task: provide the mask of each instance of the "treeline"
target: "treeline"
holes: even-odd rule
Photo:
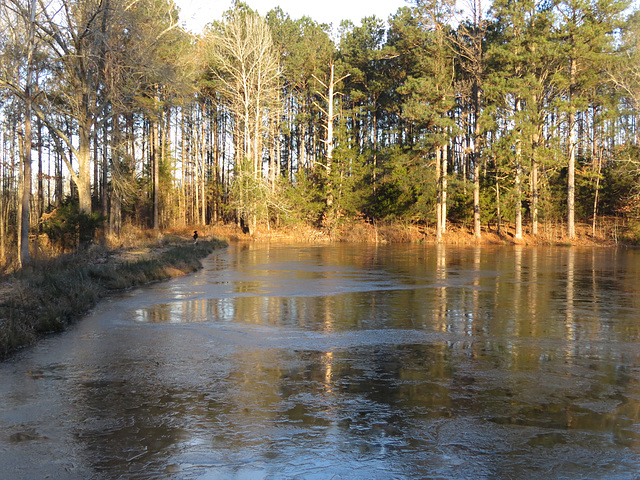
[[[359,27],[344,21],[334,42],[330,27],[307,18],[293,19],[278,8],[261,17],[240,1],[197,36],[182,29],[174,3],[166,0],[6,0],[0,7],[0,258],[29,262],[29,236],[45,230],[52,237],[66,225],[80,230],[100,226],[105,235],[117,235],[125,222],[158,229],[179,225],[237,222],[252,234],[257,228],[303,221],[331,231],[348,220],[414,222],[434,226],[439,240],[450,222],[468,224],[479,238],[484,224],[500,229],[503,221],[515,225],[515,237],[539,233],[540,225],[561,221],[570,240],[576,235],[576,222],[590,222],[595,234],[602,217],[638,215],[639,170],[640,16],[621,1],[554,0],[497,0],[483,13],[480,0],[473,0],[464,16],[455,10],[455,1],[416,1],[413,6],[402,8],[386,22],[366,16]]]

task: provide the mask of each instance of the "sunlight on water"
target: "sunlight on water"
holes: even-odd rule
[[[512,247],[457,248],[440,246],[292,246],[259,244],[234,246],[211,257],[202,272],[143,289],[106,302],[69,333],[50,339],[0,367],[0,423],[4,428],[0,458],[15,478],[178,478],[602,478],[634,478],[640,467],[640,253],[634,250]]]

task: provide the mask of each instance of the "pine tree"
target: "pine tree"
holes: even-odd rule
[[[474,0],[469,4],[470,10],[470,18],[458,26],[454,38],[455,45],[464,77],[463,85],[467,87],[466,95],[468,95],[471,111],[469,123],[469,139],[473,172],[473,212],[474,234],[476,239],[481,239],[480,184],[481,167],[483,162],[482,151],[485,138],[482,122],[485,101],[483,96],[486,71],[485,46],[487,23],[484,17],[481,0]]]
[[[490,98],[497,124],[504,125],[506,131],[500,134],[500,141],[509,145],[501,150],[502,156],[506,153],[507,171],[512,172],[515,226],[515,238],[522,238],[523,205],[526,170],[529,169],[530,189],[530,203],[532,219],[532,233],[537,234],[538,210],[538,178],[539,162],[537,156],[541,143],[543,123],[556,91],[550,87],[550,77],[559,70],[559,58],[553,54],[553,46],[550,41],[551,29],[548,10],[541,9],[531,0],[508,1],[498,0],[493,4],[492,11],[494,20],[488,52],[488,60],[491,71],[487,85],[487,93]],[[500,161],[501,155],[496,155],[496,161]]]
[[[447,150],[453,126],[449,114],[454,105],[454,66],[449,23],[453,14],[454,2],[420,1],[404,18],[405,24],[395,35],[402,35],[394,40],[394,46],[398,55],[410,57],[404,83],[398,90],[402,97],[402,117],[415,125],[417,145],[423,156],[433,159],[435,164],[436,220],[436,231],[437,241],[441,241],[446,223],[446,198]]]
[[[558,84],[564,91],[564,111],[566,116],[567,148],[567,234],[570,239],[575,238],[575,198],[576,152],[578,144],[576,115],[587,108],[588,101],[587,94],[595,83],[599,81],[601,72],[614,46],[614,38],[613,34],[620,24],[620,16],[628,4],[622,1],[603,2],[584,0],[566,0],[556,4],[556,11],[558,28],[556,34],[562,48],[561,52],[566,60],[564,75],[558,77]]]

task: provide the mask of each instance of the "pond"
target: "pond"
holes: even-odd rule
[[[0,365],[0,464],[7,479],[76,479],[359,478],[484,479],[561,478],[630,479],[640,475],[640,250],[626,249],[419,246],[415,245],[293,245],[259,243],[235,244],[210,256],[199,273],[140,288],[107,300],[69,331],[45,340]]]

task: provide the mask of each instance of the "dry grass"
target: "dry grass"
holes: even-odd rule
[[[180,236],[175,237],[153,236],[142,235],[140,244],[118,250],[111,250],[106,247],[95,245],[83,251],[47,259],[40,258],[18,272],[0,278],[0,291],[2,295],[0,303],[0,359],[5,357],[21,347],[33,343],[44,334],[62,331],[68,325],[88,311],[104,296],[115,291],[192,272],[201,267],[200,259],[226,243],[217,240],[201,241],[196,245]]]
[[[261,226],[253,236],[244,233],[234,225],[225,225],[201,227],[198,231],[224,238],[231,242],[236,241],[280,241],[296,243],[325,243],[330,242],[373,243],[410,243],[431,244],[436,243],[435,227],[419,223],[401,222],[381,222],[373,223],[359,219],[349,221],[345,220],[338,226],[333,226],[329,232],[304,224],[291,225],[276,229]],[[640,235],[640,225],[636,226],[627,222],[623,223],[615,219],[604,219],[593,236],[591,225],[584,223],[576,224],[576,238],[569,240],[566,233],[566,226],[562,223],[540,224],[538,235],[532,235],[529,226],[524,226],[522,239],[515,239],[515,224],[502,224],[499,234],[496,225],[483,225],[481,239],[476,239],[471,225],[448,224],[441,243],[456,245],[507,245],[511,244],[536,245],[614,246],[620,244],[630,245],[639,243]],[[174,233],[184,236],[193,234],[183,229]]]
[[[102,297],[112,291],[191,272],[200,267],[199,259],[222,244],[214,238],[222,238],[228,241],[283,241],[313,243],[325,243],[333,241],[364,243],[436,243],[435,228],[421,224],[404,222],[379,222],[374,224],[363,220],[342,220],[339,226],[334,225],[329,233],[308,225],[296,224],[275,230],[263,226],[251,237],[234,225],[194,226],[170,229],[162,232],[125,226],[118,237],[107,238],[103,246],[95,245],[79,253],[54,256],[47,250],[45,242],[39,242],[31,265],[21,271],[0,277],[0,357],[4,357],[24,345],[30,344],[45,333],[59,331],[88,310]],[[499,234],[495,226],[484,226],[481,239],[475,239],[471,226],[449,224],[442,243],[462,245],[497,244],[611,246],[622,244],[637,244],[640,237],[640,226],[615,219],[603,219],[593,236],[590,224],[577,224],[577,238],[569,240],[563,223],[540,225],[539,234],[533,237],[526,226],[522,239],[515,239],[515,226],[507,224],[502,226]],[[198,230],[200,242],[194,246],[191,238],[194,230]]]

